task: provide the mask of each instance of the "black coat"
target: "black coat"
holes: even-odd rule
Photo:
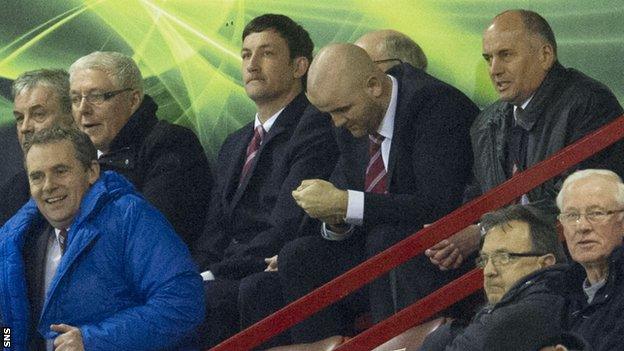
[[[558,265],[535,272],[518,281],[502,298],[497,304],[487,306],[480,310],[467,326],[457,321],[441,326],[428,336],[419,350],[424,351],[477,351],[486,350],[493,351],[497,350],[534,351],[538,347],[543,346],[550,340],[558,339],[563,330],[565,300],[550,288],[552,280],[562,276],[566,269],[567,265]],[[502,347],[503,344],[509,344],[513,342],[514,347]]]
[[[334,167],[338,154],[330,118],[311,105],[303,92],[286,106],[266,135],[246,179],[239,187],[240,174],[248,145],[252,137],[254,121],[228,136],[221,147],[216,165],[215,184],[206,228],[194,251],[194,258],[201,270],[209,269],[218,278],[239,279],[251,273],[262,271],[266,266],[264,258],[276,255],[285,243],[297,237],[304,213],[294,200],[291,193],[303,180],[316,178],[327,179]]]
[[[23,167],[23,159],[22,150],[19,144],[17,136],[15,123],[11,123],[0,127],[0,226],[2,225],[18,211],[30,198],[28,180]]]
[[[582,289],[582,284],[586,277],[586,272],[580,264],[574,264],[567,273],[559,292],[569,301],[568,312],[568,329],[582,336],[596,351],[619,350],[624,348],[622,339],[624,335],[624,247],[619,247],[609,256],[609,273],[606,284],[596,293],[591,304],[587,304],[587,297]]]
[[[146,94],[142,103],[111,143],[109,152],[98,159],[103,170],[114,170],[129,179],[151,204],[163,213],[190,249],[203,228],[210,198],[210,192],[212,185],[212,178],[206,155],[196,135],[188,129],[156,118],[157,104]]]
[[[603,84],[573,69],[555,63],[538,89],[522,115],[521,122],[528,130],[526,166],[531,166],[541,161],[590,132],[622,115],[623,110],[614,94]],[[507,164],[507,144],[510,138],[509,131],[513,118],[513,105],[507,102],[497,101],[482,111],[471,128],[471,136],[473,151],[475,156],[473,172],[474,180],[465,197],[470,198],[486,192],[507,180],[506,170]],[[601,153],[532,190],[528,195],[530,202],[545,201],[543,205],[554,210],[554,200],[564,178],[578,168],[609,168],[624,177],[624,142],[620,142]]]

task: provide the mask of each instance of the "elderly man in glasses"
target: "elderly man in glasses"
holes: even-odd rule
[[[564,299],[547,287],[549,282],[563,274],[565,266],[553,264],[566,261],[552,219],[531,206],[514,205],[482,216],[481,226],[486,230],[483,242],[476,264],[483,269],[485,291],[489,303],[475,315],[468,325],[459,321],[444,325],[429,335],[422,346],[420,351],[443,350],[484,350],[485,341],[502,323],[516,326],[509,333],[527,333],[523,339],[527,341],[527,345],[517,345],[516,351],[535,350],[552,342],[551,336],[560,336],[553,330],[562,330],[561,317],[564,312]],[[549,330],[522,328],[528,314],[531,318],[532,323],[542,323],[549,326]]]
[[[622,246],[622,239],[624,232],[624,185],[620,177],[611,171],[590,169],[575,172],[566,179],[557,198],[557,204],[561,212],[559,219],[563,226],[565,237],[570,254],[575,263],[566,273],[564,283],[560,285],[562,294],[569,302],[568,318],[571,330],[583,336],[595,350],[616,350],[622,348],[622,336],[624,332],[624,253]]]
[[[70,95],[74,120],[79,128],[88,135],[98,150],[98,160],[103,170],[114,170],[127,177],[147,199],[163,213],[186,244],[191,246],[204,224],[209,201],[212,182],[207,159],[197,137],[191,130],[156,118],[158,106],[149,95],[144,94],[142,75],[136,63],[128,56],[115,52],[94,52],[75,61],[70,68]]]

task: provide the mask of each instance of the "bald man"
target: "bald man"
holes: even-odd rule
[[[456,208],[461,202],[463,189],[468,179],[472,162],[468,129],[478,111],[477,107],[460,91],[405,63],[392,70],[394,76],[387,75],[376,65],[362,48],[351,44],[335,44],[322,49],[312,63],[308,79],[308,98],[320,111],[330,113],[336,128],[341,155],[330,182],[312,179],[304,181],[293,193],[296,202],[312,218],[318,219],[322,224],[307,236],[286,245],[279,255],[278,267],[286,300],[292,301],[411,234]],[[319,313],[290,330],[294,342],[307,342],[346,332],[353,314],[344,309],[357,312],[367,304],[369,299],[375,321],[379,321],[424,296],[449,280],[453,275],[437,270],[425,257],[417,257],[372,284],[368,298],[360,293]]]
[[[364,49],[369,55],[373,61],[382,71],[386,72],[390,69],[402,63],[408,63],[414,67],[419,69],[426,70],[427,66],[427,59],[423,51],[417,43],[405,34],[394,30],[386,29],[366,33],[355,42],[356,45]]]

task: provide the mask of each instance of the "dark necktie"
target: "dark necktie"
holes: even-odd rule
[[[239,182],[239,187],[243,181],[246,177],[251,167],[259,149],[265,132],[262,125],[258,125],[254,130],[254,134],[247,148],[246,156],[244,164],[240,175]]]
[[[386,170],[383,161],[381,150],[381,144],[385,138],[377,133],[369,135],[369,162],[366,170],[365,187],[365,192],[378,193],[387,193],[386,176]]]
[[[65,252],[67,239],[67,231],[65,228],[61,228],[59,234],[58,239],[61,252],[62,256]]]

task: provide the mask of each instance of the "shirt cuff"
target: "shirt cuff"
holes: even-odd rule
[[[363,225],[364,205],[364,192],[358,191],[348,190],[348,201],[347,212],[345,220],[346,223],[354,225]]]
[[[341,241],[346,239],[351,236],[354,230],[354,225],[349,225],[349,229],[346,232],[342,233],[337,233],[328,229],[326,223],[322,223],[321,233],[323,237],[324,238],[328,240],[335,241]]]

